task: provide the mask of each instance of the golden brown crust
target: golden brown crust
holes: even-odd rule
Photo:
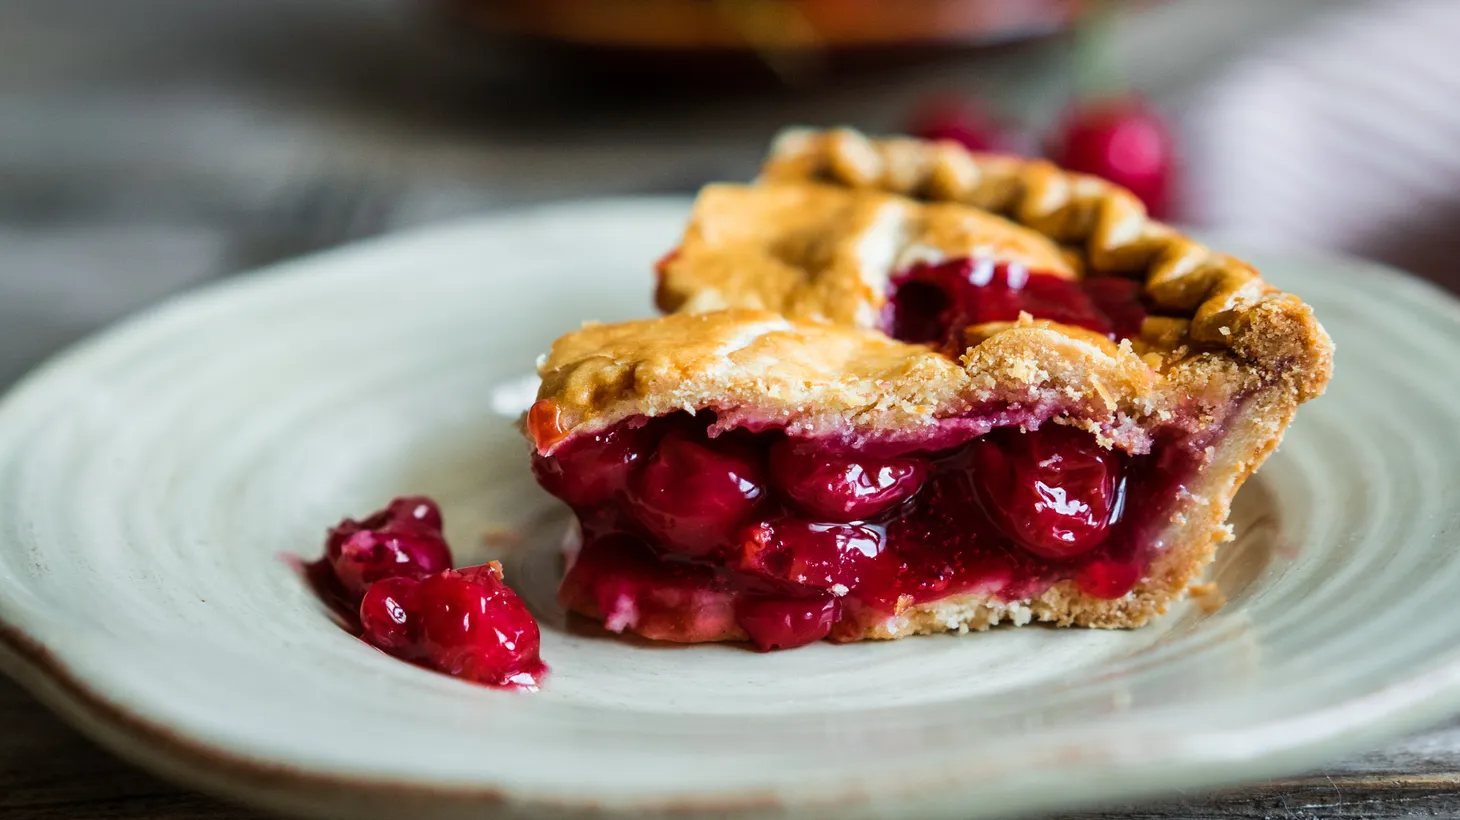
[[[1065,276],[1075,275],[1063,250],[1045,236],[988,212],[954,203],[923,203],[875,190],[800,182],[754,186],[709,185],[697,197],[688,227],[675,253],[661,265],[656,300],[662,310],[700,312],[735,307],[767,309],[791,318],[877,327],[892,273],[915,262],[968,257],[1021,263],[1028,268]]]
[[[1142,276],[1149,299],[1159,311],[1191,317],[1184,329],[1191,343],[1225,348],[1272,375],[1293,381],[1303,400],[1321,394],[1332,372],[1332,343],[1306,303],[1265,283],[1249,264],[1210,249],[1146,215],[1143,204],[1127,190],[1091,176],[1064,171],[1045,161],[969,152],[953,144],[903,138],[873,139],[845,129],[828,131],[790,130],[779,136],[761,176],[767,185],[810,181],[899,194],[931,201],[960,203],[1003,215],[1060,243],[1082,249],[1087,273]]]
[[[981,327],[988,334],[956,362],[926,347],[900,342],[875,331],[842,325],[790,320],[767,311],[728,310],[699,314],[680,314],[614,325],[591,325],[558,339],[539,370],[543,380],[533,414],[552,421],[533,425],[538,449],[545,453],[569,436],[597,431],[634,416],[658,416],[681,410],[716,410],[721,426],[776,426],[799,436],[892,442],[934,438],[944,423],[993,408],[1015,407],[1025,414],[1012,420],[1052,417],[1091,431],[1106,445],[1140,452],[1147,445],[1150,431],[1183,416],[1195,424],[1205,423],[1235,400],[1272,382],[1220,352],[1185,355],[1155,367],[1126,341],[1119,345],[1079,329],[1031,319]]]

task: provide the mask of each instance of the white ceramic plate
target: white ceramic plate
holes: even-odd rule
[[[986,817],[1289,773],[1441,716],[1460,704],[1460,555],[1459,308],[1429,286],[1347,261],[1259,255],[1271,278],[1308,298],[1339,343],[1338,371],[1328,396],[1306,407],[1281,450],[1237,498],[1238,541],[1224,549],[1215,571],[1231,602],[1213,616],[1189,606],[1138,632],[1022,630],[755,654],[735,646],[668,647],[569,631],[553,597],[556,545],[566,512],[533,485],[512,419],[525,403],[535,356],[582,319],[618,320],[648,312],[651,261],[674,242],[686,208],[681,200],[620,200],[555,207],[373,242],[227,283],[165,305],[79,347],[34,375],[0,405],[0,657],[9,672],[84,731],[124,756],[182,781],[269,807],[304,813],[416,818],[664,811],[805,816]],[[409,491],[439,496],[460,558],[474,562],[505,543],[509,575],[541,618],[551,678],[535,696],[483,689],[391,660],[338,629],[280,554],[317,554],[327,525]]]

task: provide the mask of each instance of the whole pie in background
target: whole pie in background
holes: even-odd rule
[[[618,86],[621,90],[687,84],[703,89],[742,85],[777,87],[840,71],[923,63],[976,47],[1057,33],[1072,23],[1086,4],[1070,0],[728,0],[430,0],[426,4],[449,30],[464,32],[485,43],[493,56],[508,53],[537,68],[544,64],[571,80]]]
[[[879,0],[532,0],[438,0],[439,4],[485,30],[573,44],[666,51],[836,48],[1002,38],[1059,27],[1075,16],[1080,4],[1071,0]]]
[[[1138,627],[1188,593],[1231,532],[1226,522],[1234,493],[1277,445],[1300,404],[1321,394],[1332,372],[1332,343],[1305,303],[1266,284],[1253,268],[1147,218],[1141,203],[1122,188],[1039,161],[970,153],[950,143],[870,139],[851,131],[790,131],[778,139],[759,181],[750,186],[712,185],[702,191],[680,245],[658,264],[657,302],[669,315],[644,321],[585,327],[558,340],[541,366],[542,386],[526,422],[537,479],[575,510],[580,527],[558,597],[566,607],[616,630],[679,643],[748,639],[764,650],[829,638],[846,641],[1037,622],[1092,627]]]

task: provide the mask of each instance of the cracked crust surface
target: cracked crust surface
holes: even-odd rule
[[[1139,340],[1148,348],[1223,348],[1263,372],[1291,379],[1305,400],[1321,393],[1332,371],[1332,342],[1303,300],[1272,287],[1247,262],[1216,252],[1150,217],[1134,194],[1095,177],[1065,171],[1045,161],[969,152],[952,143],[901,138],[874,139],[846,129],[827,131],[791,130],[779,136],[756,186],[711,186],[701,195],[680,249],[661,264],[658,301],[662,309],[695,312],[735,307],[766,308],[790,317],[878,328],[889,276],[914,262],[961,256],[989,257],[1060,275],[1114,275],[1139,277],[1155,314],[1142,328]]]
[[[796,182],[753,186],[723,184],[706,186],[696,200],[688,227],[675,253],[660,265],[656,302],[663,311],[701,312],[732,307],[762,308],[788,316],[876,328],[893,273],[918,262],[967,257],[1020,263],[1029,268],[1070,278],[1075,274],[1063,249],[1042,234],[985,211],[955,203],[924,203],[876,190],[814,183]]]

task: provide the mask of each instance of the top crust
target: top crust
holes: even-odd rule
[[[1143,204],[1129,191],[1095,177],[1064,171],[1046,161],[968,152],[956,144],[903,138],[871,139],[852,130],[815,131],[793,128],[778,137],[762,173],[762,185],[826,184],[900,195],[927,202],[954,203],[1000,215],[1047,238],[1054,245],[1077,248],[1085,274],[1140,276],[1151,304],[1164,316],[1141,330],[1144,338],[1160,337],[1167,348],[1185,344],[1226,349],[1269,376],[1292,382],[1301,401],[1320,395],[1331,376],[1333,344],[1302,300],[1268,285],[1248,263],[1212,250],[1147,216]],[[829,321],[846,321],[847,310],[827,311]],[[868,326],[866,312],[853,311],[856,325]]]
[[[939,449],[1007,424],[1036,425],[1050,418],[1091,431],[1103,445],[1143,453],[1158,427],[1184,427],[1193,432],[1218,424],[1238,399],[1267,387],[1292,392],[1217,351],[1166,359],[1139,355],[1128,341],[1118,345],[1082,329],[1031,319],[980,326],[984,337],[956,361],[921,345],[903,343],[878,332],[844,325],[790,320],[771,312],[734,309],[697,314],[680,313],[654,319],[610,325],[589,325],[558,340],[541,366],[542,385],[527,425],[538,451],[546,454],[567,437],[596,432],[627,419],[686,411],[714,410],[717,428],[784,429],[791,435],[886,450]]]
[[[1150,219],[1132,193],[1093,177],[1065,172],[1044,161],[970,153],[955,145],[906,139],[875,140],[846,131],[789,131],[777,140],[759,185],[709,187],[701,197],[682,248],[661,263],[661,303],[679,312],[654,320],[588,327],[559,339],[541,368],[542,386],[528,426],[540,453],[566,439],[636,417],[713,409],[718,427],[783,428],[791,435],[843,440],[856,447],[929,447],[978,434],[977,425],[1036,424],[1051,419],[1088,429],[1104,445],[1141,453],[1160,428],[1215,429],[1234,405],[1261,392],[1260,405],[1284,408],[1271,416],[1273,442],[1296,405],[1321,393],[1332,373],[1332,342],[1302,300],[1267,285],[1248,264],[1215,252]],[[965,352],[955,361],[924,346],[897,342],[876,329],[888,273],[901,248],[922,247],[952,256],[987,254],[1064,275],[1139,275],[1156,314],[1145,319],[1139,336],[1116,343],[1086,330],[1028,317],[964,329]]]
[[[752,186],[723,184],[706,186],[697,198],[688,227],[676,252],[659,267],[660,283],[655,300],[664,311],[702,312],[733,307],[765,309],[793,318],[877,328],[891,274],[916,262],[968,257],[1020,263],[1030,269],[1072,278],[1075,274],[1065,253],[1047,237],[990,213],[954,203],[924,203],[874,190],[798,182]]]

